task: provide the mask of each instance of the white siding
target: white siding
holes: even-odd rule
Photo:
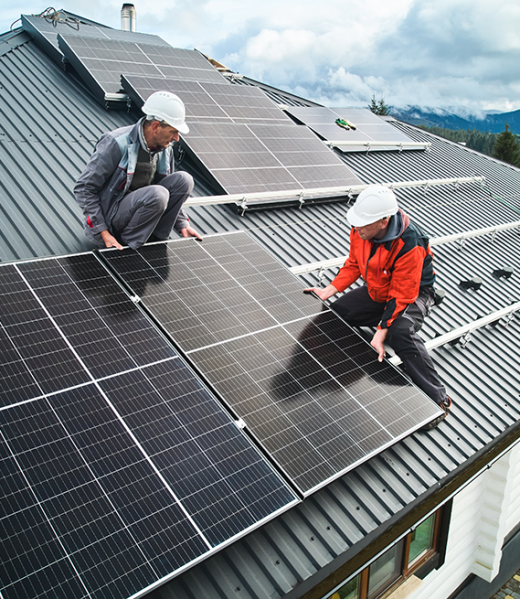
[[[435,570],[428,575],[419,589],[409,596],[412,599],[445,599],[471,574],[475,574],[490,582],[498,572],[504,538],[507,534],[520,520],[520,466],[517,461],[520,456],[520,448],[516,446],[458,494],[454,499],[445,563],[439,570]]]

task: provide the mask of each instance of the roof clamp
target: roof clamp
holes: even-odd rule
[[[457,192],[460,186],[460,181],[461,180],[457,179],[454,184],[455,189]]]
[[[318,272],[317,278],[318,280],[318,285],[322,285],[324,273],[326,269],[322,266],[321,266]]]
[[[235,426],[236,425],[238,429],[242,430],[246,428],[246,423],[242,418],[238,418],[235,422]]]
[[[400,154],[403,150],[403,143],[399,143],[397,147],[398,147],[399,151]]]
[[[129,96],[127,95],[126,101],[127,109],[127,113],[131,111],[130,110],[132,106],[132,102]]]
[[[245,195],[242,200],[240,205],[240,209],[242,210],[241,216],[244,216],[245,212],[247,208],[247,199]]]
[[[470,331],[460,338],[459,339],[459,343],[462,349],[463,348],[464,349],[470,340],[471,336],[471,331]]]
[[[298,202],[299,200],[299,209],[301,209],[305,202],[304,196],[304,192],[300,192]]]
[[[501,322],[502,326],[505,328],[507,328],[512,321],[515,314],[515,313],[516,312],[512,311],[508,314],[507,314]]]
[[[368,154],[371,148],[370,143],[371,142],[367,142],[366,144],[367,148],[367,154]]]

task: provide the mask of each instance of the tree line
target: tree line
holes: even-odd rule
[[[454,130],[433,126],[419,125],[421,129],[454,142],[462,144],[469,148],[498,159],[520,168],[520,136],[513,133],[506,122],[504,131],[499,134],[487,132],[483,132],[476,129],[469,130]],[[374,114],[381,115],[388,115],[392,109],[385,102],[383,96],[377,101],[374,94],[368,107]]]
[[[504,131],[498,134],[476,130],[452,130],[434,126],[428,127],[421,124],[420,128],[433,134],[444,138],[454,142],[463,144],[467,147],[498,159],[518,167],[520,167],[520,136],[513,133],[506,122]]]

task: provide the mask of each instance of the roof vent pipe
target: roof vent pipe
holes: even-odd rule
[[[136,32],[136,11],[134,5],[129,3],[122,4],[121,15],[121,30],[127,31]]]

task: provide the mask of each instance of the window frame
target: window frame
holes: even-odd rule
[[[401,558],[402,564],[400,575],[381,590],[373,599],[379,599],[390,594],[400,585],[413,574],[420,572],[418,577],[422,578],[432,570],[442,565],[444,551],[447,538],[447,528],[450,517],[450,506],[443,506],[416,525],[413,530],[405,535],[399,542],[404,540]],[[433,515],[434,519],[431,547],[411,564],[409,558],[413,532],[424,522]],[[370,564],[359,573],[358,590],[357,599],[367,599],[369,594]],[[334,595],[350,580],[345,580],[343,584],[332,593],[325,595],[324,599],[334,599]],[[392,550],[393,545],[386,550]],[[385,554],[383,552],[379,557]]]

